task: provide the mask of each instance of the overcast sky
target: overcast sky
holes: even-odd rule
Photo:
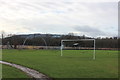
[[[72,32],[76,34],[77,35],[85,35],[94,37],[103,36],[117,36],[118,32],[118,0],[92,0],[92,2],[89,1],[91,0],[58,0],[60,1],[54,0],[10,0],[0,0],[0,31],[4,30],[7,33],[17,34],[34,33],[49,33],[62,34],[66,34]]]

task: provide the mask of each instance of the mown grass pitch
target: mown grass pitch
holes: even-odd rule
[[[3,73],[2,78],[29,78],[29,76],[28,76],[23,72],[17,69],[6,65],[2,65],[3,70],[2,73],[3,71],[2,75]]]
[[[94,60],[92,59],[93,55],[93,50],[67,50],[63,51],[63,55],[61,58],[60,53],[60,51],[58,50],[3,50],[3,60],[6,61],[11,62],[22,65],[27,67],[32,68],[47,75],[52,78],[117,78],[118,76],[118,51],[102,50],[96,50],[96,60]],[[6,70],[4,70],[4,73],[5,73]],[[6,72],[6,77],[7,77],[7,73]]]

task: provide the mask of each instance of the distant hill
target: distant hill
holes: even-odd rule
[[[56,37],[61,37],[63,35],[57,34],[25,34],[21,35],[16,35],[24,38],[29,37],[29,38],[40,37],[49,37],[47,36],[55,38]]]

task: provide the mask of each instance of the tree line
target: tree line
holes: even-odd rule
[[[113,37],[109,38],[108,37],[104,38],[99,38],[101,37],[97,38],[87,37],[85,35],[81,36],[69,35],[71,34],[65,35],[61,35],[57,37],[58,36],[53,37],[53,36],[50,35],[52,34],[45,34],[45,36],[38,36],[32,35],[34,36],[27,39],[27,37],[25,37],[18,35],[13,35],[2,38],[2,44],[5,45],[9,45],[13,48],[17,49],[18,44],[19,45],[23,45],[24,41],[26,40],[25,44],[24,45],[40,46],[45,46],[45,42],[46,42],[48,47],[49,46],[61,46],[61,40],[66,39],[95,39],[96,41],[96,48],[118,48],[119,43],[118,42],[119,39],[117,37]],[[93,42],[86,41],[88,42],[83,42],[79,43],[82,45],[85,44],[87,46],[93,47]],[[71,44],[69,43],[71,42],[68,42],[67,41],[66,46]],[[45,41],[44,43],[44,39]]]

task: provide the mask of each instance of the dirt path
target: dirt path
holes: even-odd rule
[[[16,68],[24,72],[28,75],[32,77],[33,78],[35,78],[35,80],[52,80],[52,79],[45,75],[35,70],[25,67],[20,65],[7,62],[3,61],[0,61],[1,64],[3,64],[11,66]]]

